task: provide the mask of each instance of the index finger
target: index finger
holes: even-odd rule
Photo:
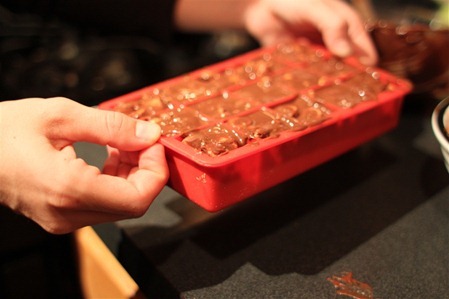
[[[309,23],[314,25],[320,32],[325,46],[335,55],[341,57],[345,57],[353,55],[359,58],[363,64],[374,65],[377,60],[377,53],[369,34],[365,29],[364,23],[358,13],[347,4],[341,1],[317,1],[313,8],[304,17]]]
[[[347,43],[351,50],[350,54],[359,58],[360,62],[366,65],[375,65],[378,59],[376,49],[372,40],[369,34],[365,28],[365,25],[359,14],[347,4],[339,1],[329,2],[331,10],[328,10],[328,15],[326,15],[326,21],[321,24],[323,39],[327,47],[333,52],[338,54],[338,49],[335,48],[340,43]]]

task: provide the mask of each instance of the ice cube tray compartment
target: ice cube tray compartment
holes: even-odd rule
[[[331,55],[326,49],[303,40],[260,49],[245,54],[142,89],[132,93],[101,103],[99,108],[120,111],[134,117],[158,123],[161,127],[163,136],[159,141],[165,146],[170,172],[169,186],[207,210],[218,211],[247,198],[333,158],[389,130],[397,124],[403,97],[412,90],[410,83],[379,69],[362,66],[353,58],[342,60]]]

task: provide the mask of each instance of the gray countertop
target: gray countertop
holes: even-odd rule
[[[353,278],[362,284],[345,285],[347,290],[364,292],[363,287],[370,287],[374,298],[447,298],[449,289],[449,175],[444,166],[439,148],[430,128],[430,115],[437,101],[413,97],[406,99],[399,126],[382,136],[309,171],[221,212],[209,214],[167,186],[143,217],[111,224],[97,225],[95,229],[149,298],[337,298],[339,293],[329,279],[351,273]],[[79,143],[78,152],[93,164],[101,165],[104,154],[103,148]]]

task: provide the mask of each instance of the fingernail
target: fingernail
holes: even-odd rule
[[[156,124],[150,122],[142,121],[138,121],[136,125],[136,130],[135,134],[137,138],[147,140],[154,140],[160,137],[160,127]]]
[[[339,56],[342,57],[346,57],[352,54],[352,50],[350,45],[347,41],[343,40],[337,40],[333,45],[334,53]]]

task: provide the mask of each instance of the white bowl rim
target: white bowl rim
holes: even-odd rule
[[[449,142],[448,135],[446,135],[445,129],[443,124],[445,123],[449,124],[449,113],[445,113],[445,111],[449,105],[449,97],[447,97],[440,101],[433,111],[431,121],[432,127],[434,134],[442,147],[447,151],[449,151]]]

